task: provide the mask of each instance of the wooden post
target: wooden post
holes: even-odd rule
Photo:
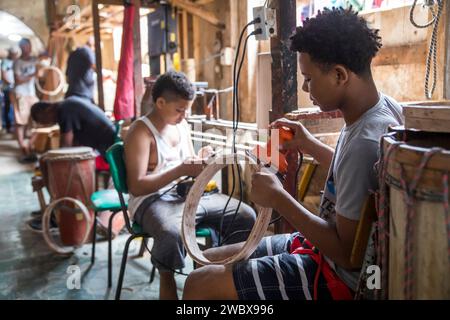
[[[135,103],[134,110],[135,108],[135,118],[140,117],[141,113],[141,104],[144,88],[143,90],[142,64],[141,50],[140,27],[140,14],[141,0],[134,0],[135,16],[133,30],[134,28],[133,37],[134,59],[133,68],[134,70],[133,75]]]
[[[97,82],[98,90],[98,101],[99,107],[103,110],[105,110],[104,103],[104,93],[103,89],[102,70],[101,42],[100,29],[100,24],[98,4],[99,0],[93,0],[92,3],[93,26],[94,28],[95,50],[96,62]]]
[[[296,52],[292,52],[289,47],[289,38],[295,30],[296,26],[296,0],[271,0],[270,7],[276,9],[278,36],[271,38],[270,42],[271,46],[272,64],[272,109],[269,120],[273,121],[281,117],[286,113],[297,109],[297,56]]]
[[[296,0],[270,0],[269,7],[276,9],[277,24],[278,36],[271,38],[272,74],[272,109],[269,116],[271,122],[281,117],[286,113],[297,109],[297,56],[296,52],[292,52],[289,47],[289,38],[295,30],[296,26]],[[297,198],[296,174],[298,163],[298,152],[290,152],[286,154],[286,159],[288,163],[288,171],[284,184],[284,188],[295,198]],[[283,233],[292,231],[293,229],[283,218],[275,226],[275,233]]]

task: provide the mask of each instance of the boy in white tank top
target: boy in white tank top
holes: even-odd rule
[[[160,299],[177,299],[177,292],[174,271],[184,267],[185,250],[181,238],[181,220],[185,201],[171,189],[179,178],[187,176],[196,177],[203,169],[203,164],[190,161],[198,158],[195,154],[189,131],[189,126],[185,118],[195,96],[195,89],[184,74],[171,71],[158,78],[152,90],[153,107],[151,111],[132,125],[125,140],[125,158],[127,173],[127,181],[130,194],[129,211],[132,218],[142,227],[143,231],[151,235],[154,240],[152,251],[152,263],[158,268],[160,275]],[[241,202],[235,218],[233,217],[239,201],[232,199],[223,217],[223,210],[229,196],[217,193],[201,197],[197,215],[197,225],[219,232],[221,221],[223,221],[222,230],[227,230],[230,224],[230,233],[238,231],[227,243],[235,243],[246,239],[255,221],[255,214],[252,208]]]

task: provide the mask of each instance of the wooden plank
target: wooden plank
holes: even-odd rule
[[[220,29],[225,29],[225,25],[216,15],[211,12],[204,9],[193,3],[189,2],[185,0],[172,0],[170,1],[172,5],[173,6],[178,7],[185,10],[194,15],[206,21],[207,21]]]
[[[101,109],[105,111],[104,102],[104,92],[103,88],[102,69],[101,41],[100,29],[99,12],[98,6],[99,0],[92,0],[92,10],[93,22],[94,32],[95,46],[96,66],[97,78],[98,100],[98,104]]]
[[[403,106],[403,114],[407,119],[408,117],[423,118],[440,120],[450,120],[450,106]]]
[[[450,120],[446,119],[432,119],[424,118],[410,117],[406,117],[405,120],[405,127],[410,128],[433,132],[443,132],[450,133]]]
[[[206,5],[211,3],[215,1],[216,0],[197,0],[195,3],[198,5]]]
[[[389,65],[402,65],[406,64],[423,63],[426,59],[428,50],[428,46],[426,41],[416,44],[403,46],[382,48],[372,62],[372,66]]]
[[[143,95],[144,89],[143,79],[142,74],[142,63],[141,50],[140,27],[140,17],[139,13],[141,1],[139,0],[134,0],[135,17],[134,21],[133,30],[133,41],[134,59],[133,66],[134,70],[133,75],[134,88],[135,106],[134,105],[135,112],[135,116],[138,117],[141,115],[141,103]]]

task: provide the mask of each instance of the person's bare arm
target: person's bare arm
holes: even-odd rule
[[[125,159],[127,174],[127,182],[130,193],[136,196],[144,195],[156,192],[163,187],[167,185],[171,182],[183,176],[197,176],[201,171],[203,165],[183,163],[163,173],[147,174],[150,154],[151,144],[153,140],[150,131],[146,128],[144,124],[136,123],[132,127],[128,133],[124,143],[125,149]]]
[[[69,147],[73,146],[73,142],[74,138],[73,131],[68,131],[70,132],[62,133],[61,134],[60,139],[60,143],[61,147]]]
[[[15,85],[19,85],[30,81],[35,75],[34,74],[26,76],[22,76],[15,73],[14,75],[15,81]]]

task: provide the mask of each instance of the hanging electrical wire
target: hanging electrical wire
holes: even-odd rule
[[[438,35],[438,29],[440,18],[442,14],[444,0],[426,0],[424,6],[427,6],[430,11],[433,19],[425,24],[421,25],[416,22],[414,18],[414,11],[417,4],[417,0],[414,0],[410,10],[410,22],[417,28],[425,28],[433,26],[429,50],[426,61],[425,89],[425,96],[427,99],[431,99],[435,90],[437,81],[437,57]],[[430,83],[431,64],[433,69],[433,81],[430,90],[429,81]],[[433,8],[436,4],[436,2],[438,7],[436,15]]]
[[[246,48],[249,37],[263,31],[259,29],[254,31],[247,36],[244,45],[242,56],[240,55],[240,51],[242,40],[248,27],[258,22],[260,18],[257,18],[245,25],[240,34],[233,67],[233,88],[232,111],[233,132],[232,139],[232,152],[237,154],[236,141],[236,136],[238,128],[240,115],[239,104],[239,92],[238,87],[240,72],[244,61]],[[227,234],[234,222],[243,199],[243,187],[240,167],[238,163],[236,165],[239,187],[239,201],[231,221],[224,234],[223,231],[223,222],[229,204],[235,191],[236,185],[234,163],[232,166],[232,189],[228,199],[224,207],[219,229],[218,242],[219,247],[224,241],[220,238],[223,233],[224,239],[228,239]],[[239,68],[238,70],[238,63],[240,59]]]

